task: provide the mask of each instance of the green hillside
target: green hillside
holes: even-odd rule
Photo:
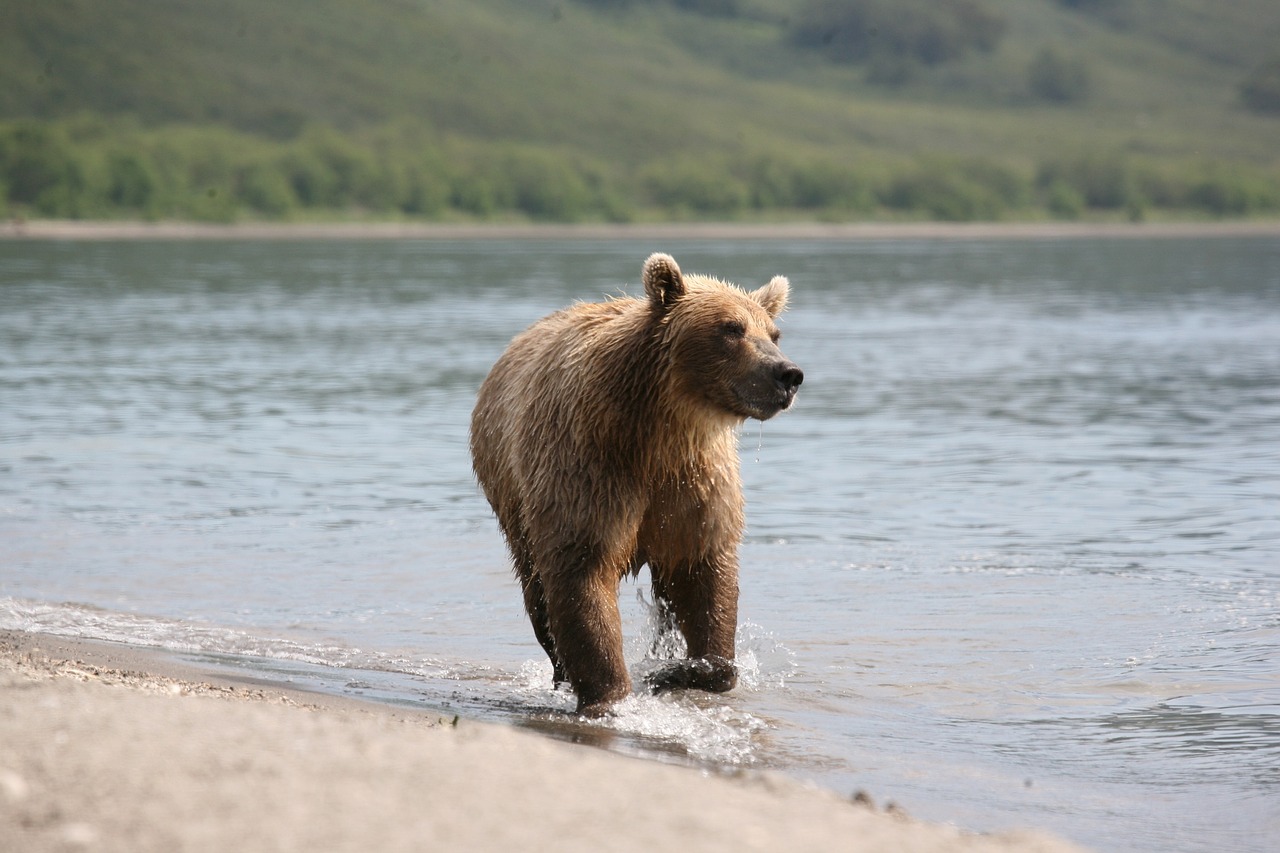
[[[46,0],[0,9],[0,208],[10,215],[198,218],[657,219],[1162,217],[1276,215],[1280,206],[1280,4],[1271,0],[747,0]]]

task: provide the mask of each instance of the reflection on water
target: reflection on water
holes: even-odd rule
[[[147,643],[307,686],[504,721],[621,751],[734,766],[776,767],[847,792],[862,787],[919,815],[983,830],[1036,824],[1104,850],[1272,850],[1280,832],[1280,336],[1280,244],[1278,240],[643,244],[629,242],[0,244],[0,624]],[[806,368],[806,383],[792,412],[742,431],[749,532],[743,551],[742,685],[728,696],[638,697],[607,727],[574,720],[571,695],[555,691],[524,617],[499,534],[470,474],[465,428],[477,385],[510,337],[542,314],[576,300],[636,289],[641,261],[653,250],[671,251],[684,267],[756,286],[780,272],[793,280],[793,307],[781,322],[788,354]],[[621,594],[633,674],[646,666],[648,606],[627,583]]]

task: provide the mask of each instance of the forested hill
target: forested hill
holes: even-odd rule
[[[1276,215],[1280,210],[1280,4],[1273,0],[649,0],[46,0],[3,4],[0,24],[0,211],[12,216],[235,218],[603,219],[998,218]]]

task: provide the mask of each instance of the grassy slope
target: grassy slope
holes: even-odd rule
[[[1046,159],[1083,152],[1128,152],[1172,160],[1245,162],[1271,169],[1280,167],[1280,120],[1248,114],[1240,106],[1236,86],[1280,44],[1280,4],[1270,0],[1119,0],[1127,13],[1112,21],[1073,12],[1053,0],[986,0],[1009,21],[998,50],[924,72],[898,89],[869,86],[861,69],[834,65],[787,43],[785,22],[801,0],[741,0],[745,15],[733,20],[703,18],[663,3],[604,13],[570,0],[52,0],[37,3],[7,4],[0,19],[0,117],[53,117],[84,112],[136,115],[145,123],[215,123],[287,138],[308,122],[350,129],[409,117],[443,138],[512,141],[569,150],[615,167],[638,169],[648,163],[785,150],[889,165],[924,155],[982,156],[1026,169]],[[1025,67],[1038,50],[1051,46],[1088,63],[1093,95],[1079,106],[1036,104],[1025,93]]]

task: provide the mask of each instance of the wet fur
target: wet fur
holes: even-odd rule
[[[571,683],[582,713],[599,713],[630,692],[617,603],[618,581],[649,564],[656,598],[668,607],[688,646],[689,660],[672,664],[650,677],[653,688],[690,687],[720,691],[733,688],[738,589],[738,546],[744,526],[736,428],[746,417],[768,418],[789,404],[803,376],[777,349],[774,319],[785,307],[790,285],[780,276],[751,294],[713,278],[683,275],[673,258],[654,254],[644,264],[645,297],[578,304],[542,319],[514,339],[481,386],[472,421],[471,444],[475,472],[509,545],[535,635],[553,663],[555,681]]]

